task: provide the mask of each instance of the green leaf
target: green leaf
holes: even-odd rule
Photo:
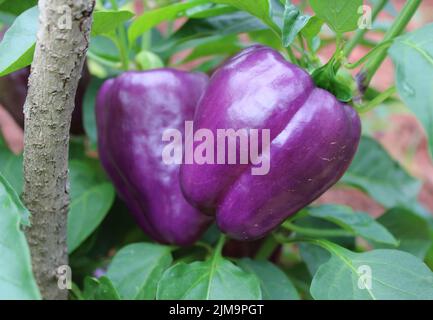
[[[396,68],[396,81],[399,94],[407,106],[409,106],[423,126],[427,135],[430,154],[433,157],[433,107],[432,109],[433,100],[433,24],[429,24],[420,29],[397,38],[389,50],[390,55]]]
[[[97,227],[102,221],[111,207],[114,200],[115,194],[114,188],[111,183],[107,180],[98,163],[93,161],[73,160],[70,163],[71,200],[70,211],[68,217],[68,248],[70,253],[74,251]]]
[[[218,16],[238,11],[238,9],[231,6],[223,5],[218,5],[210,3],[208,4],[207,4],[195,7],[186,11],[186,15],[190,18],[196,19],[200,19]]]
[[[311,16],[306,15],[302,15],[298,8],[294,5],[292,5],[290,0],[287,0],[284,13],[284,21],[282,33],[282,38],[284,47],[287,47],[292,44],[292,43],[296,37],[300,32],[307,24]]]
[[[237,264],[248,273],[255,274],[260,281],[263,300],[299,300],[299,295],[291,281],[283,271],[269,261],[260,261],[252,260],[248,258],[243,259],[238,261]]]
[[[208,0],[192,0],[187,2],[181,2],[173,4],[168,6],[145,12],[145,13],[133,21],[129,28],[128,33],[128,38],[131,43],[135,41],[138,37],[149,30],[153,27],[164,21],[173,20],[185,14],[186,14],[187,10],[196,6],[208,3]]]
[[[119,11],[95,11],[93,15],[93,22],[91,30],[91,35],[94,36],[104,34],[108,34],[114,31],[118,27],[127,21],[131,19],[134,15],[134,13],[126,10]]]
[[[308,21],[301,31],[302,35],[309,40],[311,40],[319,34],[323,25],[323,20],[316,16],[312,16]]]
[[[99,89],[105,81],[96,77],[92,77],[92,79],[86,91],[83,102],[83,120],[84,128],[91,145],[94,150],[97,146],[97,133],[96,120],[95,107],[97,94]]]
[[[172,264],[171,250],[169,247],[161,245],[148,243],[135,243],[127,246],[123,248],[116,254],[107,271],[107,277],[110,278],[114,285],[117,289],[122,299],[135,300],[151,300],[155,299],[158,282],[164,271]]]
[[[331,256],[329,252],[322,248],[318,246],[308,243],[299,243],[299,250],[302,261],[304,261],[307,267],[310,274],[313,275],[316,273],[320,266],[327,262]]]
[[[15,191],[20,195],[23,190],[23,176],[22,165],[23,159],[22,155],[16,155],[11,152],[6,145],[2,138],[0,136],[0,172],[6,179],[11,185]]]
[[[17,16],[24,12],[32,7],[36,6],[38,2],[37,0],[7,0],[3,1],[0,1],[0,12],[4,12]]]
[[[388,230],[366,213],[362,212],[355,212],[349,207],[337,205],[324,205],[317,207],[312,207],[307,210],[308,214],[313,217],[328,220],[353,233],[366,239],[385,244],[396,246],[398,243],[394,237]]]
[[[15,21],[5,34],[0,46],[0,76],[6,75],[29,65],[32,63],[35,46],[39,12],[36,6],[22,13]],[[106,34],[114,30],[120,24],[130,19],[134,14],[128,11],[96,11],[94,14],[94,19],[92,27],[92,35]]]
[[[234,54],[241,50],[244,47],[239,42],[237,36],[233,35],[221,37],[216,37],[215,41],[210,41],[199,45],[194,48],[190,55],[189,55],[181,62],[187,62],[192,61],[196,59],[208,56],[219,55],[223,55],[225,56]]]
[[[0,252],[0,300],[5,299],[41,299],[32,271],[30,255],[30,251],[24,234],[21,229],[21,225],[28,225],[29,212],[21,203],[17,194],[2,175],[0,173],[0,243],[1,247]]]
[[[349,0],[351,1],[343,0],[309,0],[310,4],[312,8],[318,17],[324,20],[329,26],[333,30],[338,34],[341,34],[355,30],[358,26],[358,21],[361,15],[358,10],[363,4],[363,0]]]
[[[27,10],[17,17],[12,26],[6,32],[3,39],[0,44],[0,77],[18,70],[31,64],[35,47],[36,35],[38,24],[38,16],[39,14],[37,6]]]
[[[229,261],[219,256],[214,256],[213,258],[203,262],[199,261],[188,264],[183,263],[179,263],[168,269],[164,273],[158,285],[157,296],[157,300],[176,300],[174,299],[191,300],[261,300],[261,292],[260,283],[255,275],[247,273]]]
[[[331,256],[329,252],[321,247],[308,243],[299,243],[299,252],[303,261],[304,261],[308,270],[313,277],[319,267],[331,258]],[[295,225],[306,228],[323,232],[326,231],[338,230],[345,231],[338,228],[338,225],[331,221],[317,218],[308,215],[308,210],[303,210],[307,215],[301,218],[296,219]],[[321,239],[325,239],[349,249],[355,249],[355,236],[321,236]]]
[[[420,182],[412,177],[394,160],[390,156],[378,142],[371,138],[364,136],[361,140],[357,153],[351,165],[346,174],[342,178],[342,182],[362,190],[387,208],[398,206],[399,204],[404,205],[408,203],[416,201],[421,186]]]
[[[279,34],[280,34],[281,30],[278,24],[273,17],[273,9],[271,5],[269,0],[258,0],[254,1],[248,0],[211,0],[212,2],[222,4],[230,5],[239,9],[240,10],[245,11],[261,20],[266,24],[273,30]]]
[[[361,253],[355,253],[327,241],[320,241],[320,245],[326,247],[332,254],[331,259],[319,268],[313,279],[310,290],[314,299],[323,300],[388,300],[392,299],[401,300],[415,300],[433,299],[433,273],[422,261],[410,254],[402,251],[382,249]]]
[[[259,19],[244,12],[239,11],[234,13],[203,19],[191,19],[184,24],[173,36],[168,39],[163,39],[152,48],[155,51],[161,56],[168,58],[176,52],[191,48],[196,48],[200,46],[205,45],[218,41],[227,36],[236,36],[240,33],[269,29]],[[273,32],[271,36],[276,37]],[[278,42],[281,43],[280,39]]]
[[[408,252],[422,259],[424,259],[428,251],[432,244],[432,239],[429,225],[427,220],[411,210],[404,208],[400,208],[396,207],[389,210],[376,220],[387,228],[395,236],[399,242],[399,245],[397,249]],[[380,248],[384,248],[385,246],[377,244],[376,247]]]
[[[86,277],[84,281],[84,289],[82,295],[85,300],[120,300],[120,297],[113,284],[108,277],[103,276],[98,279],[90,277]]]

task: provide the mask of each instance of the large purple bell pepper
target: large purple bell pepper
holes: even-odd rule
[[[162,151],[166,143],[161,140],[165,129],[177,129],[183,133],[184,122],[193,118],[196,105],[208,82],[207,76],[199,73],[190,73],[168,69],[159,69],[145,72],[127,72],[116,78],[106,81],[98,93],[96,111],[99,153],[102,164],[114,183],[119,195],[123,198],[143,230],[156,241],[181,245],[188,245],[196,241],[213,219],[202,214],[184,199],[179,185],[179,165],[165,165],[162,159]]]
[[[349,106],[338,101],[332,94],[315,86],[309,74],[300,68],[288,62],[275,50],[262,46],[255,46],[244,50],[231,59],[215,72],[197,108],[194,121],[194,130],[209,129],[217,136],[216,129],[270,129],[270,171],[264,175],[253,175],[251,171],[252,163],[244,164],[183,164],[181,168],[181,186],[188,201],[203,210],[215,214],[219,228],[233,238],[241,240],[254,240],[264,236],[290,216],[316,199],[339,180],[348,167],[357,149],[361,131],[360,120],[357,113]],[[238,156],[240,151],[238,143],[237,148]]]

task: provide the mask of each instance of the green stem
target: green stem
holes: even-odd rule
[[[198,247],[204,248],[208,253],[212,253],[213,252],[213,248],[208,244],[204,242],[199,241],[194,244]]]
[[[150,48],[151,44],[151,32],[149,31],[147,32],[145,32],[142,36],[142,41],[141,50],[148,50]]]
[[[279,244],[272,234],[270,235],[269,235],[261,246],[259,250],[255,255],[255,259],[260,260],[268,260],[275,250]]]
[[[222,256],[222,250],[224,246],[226,240],[226,236],[223,234],[222,233],[215,248],[214,255],[215,256]]]
[[[111,68],[117,69],[121,67],[121,64],[117,62],[113,62],[109,60],[103,58],[95,54],[90,51],[87,51],[87,56],[93,60],[101,64]]]
[[[306,236],[315,237],[350,237],[354,235],[344,230],[338,229],[316,229],[301,227],[297,225],[293,224],[288,221],[285,221],[282,225],[282,227],[286,229]]]
[[[287,50],[287,52],[292,63],[299,65],[300,65],[300,63],[299,59],[297,59],[291,47],[290,46],[286,48]]]
[[[366,105],[357,109],[358,112],[363,113],[370,111],[382,103],[393,95],[397,92],[396,86],[392,86],[377,96]]]
[[[367,33],[368,29],[364,28],[366,29],[358,29],[354,36],[345,46],[343,50],[344,56],[348,57],[356,46],[362,41],[366,33]],[[372,17],[372,21],[373,23],[376,19],[378,15],[383,9],[388,2],[388,0],[380,0],[377,5],[373,8]]]
[[[385,35],[382,42],[386,42],[392,40],[403,32],[418,8],[421,3],[421,0],[412,0],[407,2],[391,27]],[[387,55],[388,48],[382,48],[382,50],[378,53],[369,61],[365,67],[366,77],[365,86],[367,87],[371,81],[374,75],[377,71],[385,59]]]
[[[393,41],[394,40],[390,40],[381,43],[370,51],[364,56],[361,59],[354,63],[349,63],[345,64],[345,67],[348,69],[354,69],[360,66],[374,55],[380,50],[386,49],[390,47],[392,45]]]
[[[119,50],[121,58],[122,64],[122,69],[124,70],[128,70],[129,68],[128,46],[126,31],[126,29],[124,25],[117,27],[117,38],[116,44]],[[119,11],[119,8],[116,1],[117,0],[110,0],[113,10]]]
[[[128,47],[128,45],[126,31],[125,26],[121,25],[123,26],[120,26],[118,31],[119,33],[119,48],[121,56],[123,69],[128,71],[129,67]]]

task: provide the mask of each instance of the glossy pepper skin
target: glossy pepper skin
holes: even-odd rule
[[[208,226],[212,219],[202,214],[184,199],[179,185],[179,165],[165,165],[162,160],[162,151],[167,142],[162,142],[162,136],[165,129],[177,129],[184,132],[184,122],[193,118],[196,105],[208,82],[208,76],[198,73],[190,73],[168,69],[158,69],[144,72],[127,72],[116,78],[105,82],[98,93],[96,111],[98,134],[99,153],[102,164],[114,183],[119,194],[123,199],[144,231],[156,241],[180,245],[190,245],[199,238]]]
[[[244,50],[224,64],[212,77],[205,93],[199,102],[194,121],[194,129],[208,128],[216,135],[216,129],[270,129],[270,172],[265,175],[251,175],[251,164],[183,164],[181,170],[181,185],[184,193],[189,202],[202,209],[215,214],[219,228],[233,238],[240,240],[253,240],[263,237],[289,217],[316,199],[339,180],[348,167],[357,149],[361,132],[361,124],[357,113],[349,106],[339,102],[332,94],[315,86],[309,74],[300,68],[288,62],[277,52],[270,48],[261,46],[254,46]]]

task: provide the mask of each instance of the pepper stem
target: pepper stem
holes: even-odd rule
[[[214,255],[215,256],[222,256],[222,250],[224,246],[226,240],[226,236],[223,234],[222,233],[219,239],[215,248]]]

